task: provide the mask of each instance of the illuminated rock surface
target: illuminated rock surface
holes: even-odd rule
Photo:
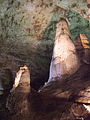
[[[90,33],[88,21],[83,18],[80,13],[83,8],[87,13],[87,8],[86,3],[84,0],[80,0],[79,2],[71,0],[60,0],[62,1],[56,0],[48,0],[8,0],[1,0],[0,9],[0,67],[2,70],[2,67],[9,68],[14,73],[18,68],[20,66],[24,64],[27,64],[31,66],[32,74],[31,79],[32,77],[32,86],[36,89],[38,89],[48,78],[49,69],[51,58],[52,53],[53,45],[55,39],[56,21],[57,23],[62,16],[66,17],[70,24],[70,28],[72,37],[72,39],[75,39],[79,34],[80,33],[85,33],[89,36]]]
[[[90,114],[88,110],[89,109],[90,111],[89,103],[90,105],[90,99],[89,101],[90,95],[90,73],[89,75],[90,69],[90,65],[82,64],[82,65],[76,73],[66,79],[57,80],[57,77],[55,80],[57,81],[52,81],[50,82],[46,85],[42,87],[42,89],[37,92],[30,87],[30,80],[28,76],[28,70],[24,70],[24,73],[22,73],[19,85],[15,89],[15,90],[10,93],[9,97],[7,103],[8,101],[7,107],[10,113],[6,112],[8,113],[6,119],[4,120],[17,120],[19,117],[19,120],[55,120],[79,120],[77,119],[89,120],[90,118]]]
[[[63,1],[55,0],[48,0],[19,0],[1,0],[0,7],[0,70],[5,69],[10,69],[11,72],[12,70],[13,76],[14,76],[18,68],[24,64],[26,64],[31,67],[31,86],[37,89],[42,86],[44,82],[48,80],[49,69],[51,58],[52,53],[53,45],[55,38],[56,22],[58,22],[61,17],[66,17],[70,24],[70,29],[72,37],[72,39],[76,40],[76,38],[79,34],[80,33],[86,33],[89,38],[90,38],[89,34],[90,34],[89,22],[82,17],[80,13],[84,8],[87,13],[87,8],[86,4],[84,0],[80,0],[78,3],[78,0],[75,1],[71,0],[61,0]],[[0,105],[1,106],[0,115],[3,108],[1,104]]]

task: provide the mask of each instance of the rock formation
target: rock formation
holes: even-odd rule
[[[30,75],[28,67],[24,66],[25,67],[21,67],[16,76],[15,81],[15,82],[12,89],[11,90],[9,97],[8,97],[6,106],[8,109],[10,114],[8,115],[7,119],[10,120],[29,120],[30,116],[29,109],[30,106],[29,101],[29,96],[31,88],[30,87]]]
[[[80,65],[78,61],[77,53],[74,45],[70,38],[70,33],[68,27],[68,25],[65,19],[61,19],[61,21],[56,26],[60,27],[60,32],[58,28],[56,31],[56,39],[54,48],[53,53],[53,57],[56,61],[54,62],[62,64],[62,59],[67,68],[67,69],[60,66],[63,71],[64,71],[62,75],[66,75],[66,77],[58,77],[57,73],[54,77],[53,76],[54,81],[51,80],[38,91],[36,91],[30,87],[30,76],[29,69],[27,66],[21,67],[19,71],[17,72],[15,80],[13,87],[10,92],[10,94],[8,97],[6,106],[8,109],[8,113],[6,116],[6,120],[76,120],[80,119],[89,120],[90,116],[90,105],[89,107],[90,102],[89,97],[90,99],[90,73],[89,75],[90,69],[90,65],[83,62],[82,61],[81,66],[78,65]],[[50,74],[52,74],[53,69],[55,72],[58,71],[57,66],[56,69],[50,66]],[[66,48],[64,52],[63,48],[63,44],[64,44]],[[56,58],[58,57],[57,53],[58,54],[60,55],[58,61]],[[56,52],[59,48],[60,50],[61,51],[57,52]],[[60,44],[56,44],[59,40]],[[52,60],[51,64],[53,64],[54,65]],[[72,61],[70,63],[69,59],[70,60]],[[68,74],[65,73],[68,71]]]
[[[87,33],[88,37],[89,37],[90,32],[89,25],[88,21],[81,16],[81,10],[85,10],[85,16],[87,13],[87,8],[86,1],[84,0],[79,0],[81,1],[75,0],[76,1],[70,0],[41,0],[0,0],[0,54],[0,68],[3,69],[3,67],[8,68],[14,73],[17,71],[18,67],[22,66],[22,65],[26,64],[31,67],[31,71],[32,77],[31,85],[36,89],[40,89],[38,88],[45,83],[48,79],[49,68],[52,54],[53,45],[55,38],[56,24],[62,16],[63,17],[64,17],[69,21],[70,25],[71,37],[75,40],[79,33]]]
[[[90,99],[89,101],[90,95],[89,91],[90,87],[90,66],[86,64],[83,63],[76,73],[65,79],[57,80],[57,77],[55,80],[50,82],[46,85],[39,91],[37,92],[30,87],[30,83],[29,72],[27,67],[22,67],[19,72],[19,74],[21,70],[23,70],[20,81],[18,85],[10,94],[7,101],[7,106],[9,110],[8,116],[6,120],[55,120],[79,120],[77,119],[89,120],[90,116],[89,113],[89,109]]]
[[[57,24],[56,35],[54,45],[53,53],[50,67],[50,73],[49,80],[48,82],[52,80],[56,77],[60,78],[59,79],[63,77],[63,76],[67,76],[72,74],[76,72],[78,69],[80,65],[80,64],[77,54],[75,46],[73,42],[70,37],[70,32],[68,22],[64,19],[62,18]]]
[[[52,53],[53,43],[55,39],[56,22],[58,22],[61,17],[67,18],[70,24],[71,37],[75,40],[77,36],[81,33],[85,33],[90,38],[90,33],[89,22],[81,16],[81,11],[84,11],[85,15],[87,15],[87,6],[85,0],[75,0],[77,1],[69,0],[30,0],[1,0],[0,3],[0,66],[1,70],[4,68],[8,68],[12,71],[13,75],[21,65],[27,64],[31,69],[31,86],[36,89],[39,89],[44,82],[48,80],[49,66],[50,61]],[[86,119],[90,120],[87,109],[88,108],[87,104],[89,100],[89,78],[90,78],[89,74],[90,66],[85,63],[83,63],[77,72],[65,79],[64,78],[59,80],[58,82],[56,77],[55,80],[49,83],[37,92],[33,89],[29,90],[31,88],[27,80],[28,85],[22,90],[21,88],[23,88],[22,84],[18,81],[14,84],[8,99],[9,100],[7,105],[10,111],[9,112],[6,119],[18,120],[65,120]],[[0,118],[1,120],[2,112],[5,113],[7,112],[4,109],[4,102],[2,106],[0,103]],[[6,94],[3,98],[1,95],[2,101],[5,101]],[[22,71],[21,77],[26,74]],[[12,104],[10,104],[10,100],[11,101]]]

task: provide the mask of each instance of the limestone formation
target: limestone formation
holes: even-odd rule
[[[32,71],[32,79],[31,84],[35,89],[39,89],[48,79],[49,67],[52,53],[53,45],[55,38],[56,24],[60,19],[61,17],[65,17],[69,22],[70,25],[71,37],[75,40],[78,34],[81,33],[85,33],[89,36],[90,32],[89,25],[88,21],[81,16],[81,10],[84,10],[86,15],[87,13],[87,8],[86,1],[84,0],[74,0],[76,1],[70,0],[21,0],[0,0],[0,68],[7,67],[5,68],[9,67],[13,73],[13,74],[17,71],[18,67],[23,65],[26,64],[31,67]],[[38,88],[37,86],[38,83]]]
[[[88,106],[81,101],[85,102],[84,97],[87,98],[86,102],[89,101],[89,93],[87,96],[87,90],[89,86],[89,66],[83,63],[83,65],[75,74],[70,77],[65,79],[66,80],[60,79],[58,82],[56,77],[55,80],[57,81],[51,82],[42,88],[41,93],[31,89],[29,92],[29,88],[34,87],[32,88],[38,89],[48,80],[49,66],[51,59],[53,45],[55,38],[56,24],[60,19],[62,17],[66,18],[69,21],[71,36],[75,41],[77,36],[81,33],[85,33],[90,38],[90,31],[89,24],[88,20],[84,19],[81,13],[83,10],[85,15],[87,15],[87,9],[86,0],[30,0],[0,0],[0,67],[1,69],[0,73],[0,77],[2,77],[1,72],[3,68],[7,69],[8,68],[12,71],[13,75],[16,73],[18,68],[23,65],[26,64],[31,67],[31,75],[32,79],[30,85],[28,80],[27,82],[27,86],[25,82],[25,87],[19,82],[23,80],[18,81],[14,84],[9,97],[11,101],[8,101],[9,113],[5,119],[11,120],[9,119],[16,120],[65,120],[86,119],[88,113],[86,109]],[[0,103],[0,117],[8,113],[5,109],[3,100],[5,101],[6,94],[4,96],[0,96],[0,102],[2,100],[2,106]],[[20,76],[22,80],[22,76],[25,75],[22,71]],[[5,85],[5,87],[7,93],[7,85]],[[75,99],[78,95],[80,98]],[[10,89],[12,85],[10,85],[8,90]],[[84,89],[86,92],[82,94]],[[82,98],[80,95],[84,95]],[[27,96],[30,95],[30,97]],[[62,98],[65,97],[65,99]],[[11,81],[11,76],[10,79]]]
[[[10,120],[29,120],[30,116],[29,109],[30,105],[29,101],[30,87],[30,75],[28,67],[24,66],[25,67],[21,67],[17,74],[16,79],[15,77],[15,82],[12,89],[11,90],[7,100],[6,107],[8,108],[9,112],[7,119]]]
[[[54,45],[53,53],[51,62],[50,71],[49,81],[48,82],[55,78],[56,77],[62,78],[63,76],[67,76],[72,74],[76,72],[78,69],[80,65],[80,64],[77,54],[75,46],[73,42],[70,37],[70,32],[68,24],[66,20],[62,18],[58,23],[57,25],[56,34]]]
[[[22,67],[18,73],[23,70],[20,81],[18,85],[10,94],[7,101],[7,107],[9,111],[9,112],[6,117],[6,120],[55,120],[79,120],[77,119],[89,120],[90,116],[90,112],[89,107],[90,99],[89,101],[90,96],[89,92],[90,86],[90,66],[86,64],[82,64],[81,66],[76,73],[75,73],[68,78],[64,79],[61,79],[60,81],[55,78],[57,80],[49,82],[47,85],[43,86],[41,90],[37,92],[30,87],[30,79],[29,72],[27,67]]]

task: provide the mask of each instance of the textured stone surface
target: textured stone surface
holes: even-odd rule
[[[90,31],[89,22],[82,17],[81,14],[81,10],[85,9],[86,13],[85,14],[87,13],[86,0],[0,0],[0,73],[4,69],[8,69],[12,71],[14,76],[18,68],[24,64],[26,64],[30,66],[31,74],[31,84],[34,88],[38,89],[48,78],[49,68],[51,59],[52,51],[55,35],[56,26],[56,22],[58,22],[61,17],[65,17],[68,21],[70,25],[71,34],[73,39],[76,39],[79,33],[86,33],[90,39],[89,33],[90,35]],[[0,104],[0,109],[0,119],[5,108],[5,96],[3,97],[0,96]],[[72,82],[72,86],[74,86],[73,80]],[[65,94],[67,97],[68,91]],[[63,114],[63,118],[65,116],[64,112]],[[66,111],[68,109],[68,105],[67,104],[67,108]],[[2,76],[1,73],[0,76]]]
[[[90,78],[90,65],[82,64],[78,71],[76,73],[69,77],[65,79],[60,79],[54,78],[55,81],[52,81],[43,86],[41,90],[38,92],[31,88],[30,83],[29,71],[27,67],[25,66],[21,68],[20,69],[18,72],[18,76],[21,75],[21,81],[18,86],[11,91],[7,100],[7,107],[9,111],[9,113],[6,118],[5,120],[18,120],[16,119],[23,120],[89,120],[90,118],[90,107],[88,106],[90,102]],[[89,108],[89,112],[87,108],[87,106]]]
[[[31,73],[32,81],[35,81],[35,83],[31,83],[33,87],[38,88],[37,86],[41,86],[48,78],[49,67],[51,58],[53,45],[55,34],[56,26],[56,22],[58,22],[61,17],[64,17],[69,21],[72,37],[74,40],[78,35],[80,33],[85,33],[89,36],[90,33],[89,28],[89,22],[82,17],[81,14],[81,10],[85,9],[87,13],[87,9],[86,5],[85,0],[75,0],[77,1],[69,0],[52,0],[23,0],[1,0],[0,9],[0,69],[5,68],[9,68],[14,74],[18,68],[24,64],[26,64],[31,67],[30,68],[32,72]]]

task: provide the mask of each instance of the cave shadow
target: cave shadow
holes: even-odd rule
[[[90,86],[90,65],[87,65],[83,63],[76,73],[72,75],[65,79],[60,80],[60,81],[58,80],[50,82],[47,86],[42,88],[42,90],[38,93],[34,94],[32,93],[33,96],[32,101],[31,108],[33,108],[33,110],[34,114],[38,117],[41,117],[41,119],[46,120],[46,119],[49,120],[55,119],[58,120],[61,118],[62,118],[63,113],[68,117],[73,120],[75,119],[76,120],[76,117],[80,118],[81,116],[84,117],[90,117],[90,116],[88,113],[86,116],[86,110],[83,105],[82,103],[74,101],[80,97],[82,97],[78,95],[80,91],[84,90]],[[64,93],[68,91],[69,91],[69,97]],[[72,109],[77,112],[73,113],[75,114],[70,114],[73,112]],[[37,96],[37,94],[38,94],[40,95]],[[87,120],[86,118],[85,120]],[[31,98],[30,99],[31,101]],[[83,112],[80,112],[81,111]]]
[[[35,89],[37,90],[44,85],[45,81],[46,83],[49,77],[50,62],[51,62],[52,55],[54,44],[56,29],[56,25],[57,21],[52,21],[51,19],[51,21],[47,27],[43,32],[43,35],[41,39],[40,38],[40,43],[36,51],[37,58],[36,58],[37,60],[35,64],[37,65],[37,72],[38,70],[37,74],[37,78],[33,81],[31,81],[31,86]],[[40,64],[37,63],[41,62],[40,63]]]
[[[58,80],[50,82],[47,86],[42,88],[40,92],[41,96],[42,94],[43,100],[41,100],[46,102],[45,107],[43,103],[42,107],[43,105],[44,107],[45,108],[43,112],[47,113],[54,114],[55,117],[55,113],[54,113],[56,110],[59,111],[58,116],[62,116],[61,115],[63,112],[69,116],[72,115],[69,113],[73,112],[71,110],[73,105],[74,105],[74,108],[73,109],[77,111],[79,110],[80,112],[82,109],[83,113],[83,114],[79,115],[81,114],[78,112],[78,116],[84,116],[84,114],[86,111],[86,110],[83,105],[84,103],[76,101],[77,100],[81,97],[85,97],[89,98],[89,96],[88,95],[84,96],[86,95],[80,96],[79,94],[80,92],[85,90],[89,87],[90,89],[90,65],[87,65],[83,63],[76,73],[65,79],[60,80],[60,81]],[[85,103],[86,105],[90,105],[90,103]],[[68,95],[66,94],[68,91]],[[76,105],[77,107],[76,109],[75,107]],[[73,117],[75,117],[74,115]],[[48,115],[49,117],[49,114]]]

